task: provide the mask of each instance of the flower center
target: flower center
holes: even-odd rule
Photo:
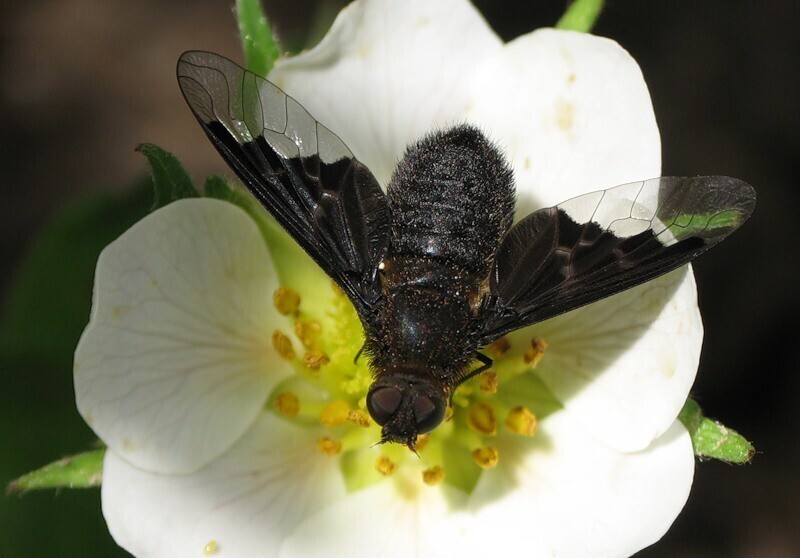
[[[370,417],[366,409],[366,394],[372,380],[366,357],[359,355],[364,342],[361,324],[354,309],[344,294],[334,285],[326,308],[305,308],[301,294],[283,286],[274,293],[275,307],[293,322],[293,331],[276,330],[272,336],[273,347],[280,357],[293,363],[296,374],[276,387],[269,400],[269,408],[287,420],[306,427],[309,441],[323,455],[340,460],[342,473],[349,489],[356,490],[378,482],[395,481],[406,486],[410,477],[421,486],[451,485],[469,493],[482,475],[504,465],[504,449],[530,446],[537,429],[538,419],[561,406],[533,372],[546,353],[547,343],[541,338],[529,338],[526,344],[503,337],[483,350],[495,361],[492,369],[461,385],[454,394],[444,422],[431,433],[419,436],[415,444],[416,454],[401,444],[376,444],[381,438],[380,428]]]

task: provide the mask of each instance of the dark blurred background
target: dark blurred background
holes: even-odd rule
[[[750,466],[731,466],[716,462],[699,463],[690,502],[664,540],[639,556],[800,557],[800,446],[798,440],[800,386],[798,340],[800,320],[798,222],[800,208],[800,3],[792,0],[643,2],[636,0],[610,0],[594,32],[616,39],[638,59],[649,85],[662,133],[664,175],[728,174],[755,185],[759,196],[756,214],[742,231],[702,258],[696,267],[706,332],[704,354],[694,394],[707,412],[756,442],[758,453]],[[154,142],[177,154],[198,181],[211,172],[226,170],[185,107],[174,79],[174,62],[184,49],[207,49],[241,60],[235,21],[228,1],[30,0],[0,6],[0,189],[0,271],[1,311],[8,315],[11,286],[25,271],[25,257],[43,229],[64,211],[101,192],[114,203],[124,203],[132,184],[147,173],[144,158],[132,150],[139,142]],[[50,349],[46,342],[49,324],[6,333],[6,339],[20,336],[8,353],[29,343],[41,352],[38,359],[13,354],[0,360],[0,483],[61,456],[90,447],[93,437],[74,409],[69,353],[74,343]],[[0,558],[122,556],[105,530],[99,508],[98,490],[0,497]],[[290,50],[315,43],[344,1],[264,0],[265,9]],[[566,5],[564,0],[475,0],[492,27],[506,40],[556,21]],[[51,291],[49,302],[34,296],[48,310],[59,306],[60,274],[54,274],[41,288]],[[112,219],[105,234],[126,224]],[[60,254],[67,268],[74,254]]]

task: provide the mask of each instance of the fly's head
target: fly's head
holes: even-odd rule
[[[366,398],[367,409],[374,421],[382,427],[381,443],[389,442],[402,443],[413,451],[417,435],[433,431],[444,419],[447,407],[447,398],[442,388],[424,380],[398,375],[387,375],[381,377],[372,384]]]

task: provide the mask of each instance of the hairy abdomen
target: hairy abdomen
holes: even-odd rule
[[[500,239],[511,225],[514,207],[514,188],[511,170],[500,153],[477,128],[464,125],[444,131],[432,133],[410,147],[399,164],[389,184],[388,192],[392,208],[392,237],[389,256],[427,258],[450,263],[468,273],[477,276],[487,273]]]

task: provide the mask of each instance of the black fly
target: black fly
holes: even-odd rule
[[[209,138],[248,189],[350,298],[364,326],[365,348],[375,378],[366,398],[369,414],[382,428],[382,442],[401,442],[413,449],[417,435],[435,429],[444,418],[449,398],[461,383],[491,366],[491,360],[477,351],[510,332],[579,307],[647,281],[687,263],[737,229],[753,212],[756,192],[745,183],[729,177],[657,178],[591,193],[533,213],[514,225],[514,177],[505,159],[477,128],[465,125],[430,134],[408,148],[384,193],[372,174],[337,137],[276,86],[220,56],[204,52],[187,52],[178,60],[177,75],[184,96]]]

